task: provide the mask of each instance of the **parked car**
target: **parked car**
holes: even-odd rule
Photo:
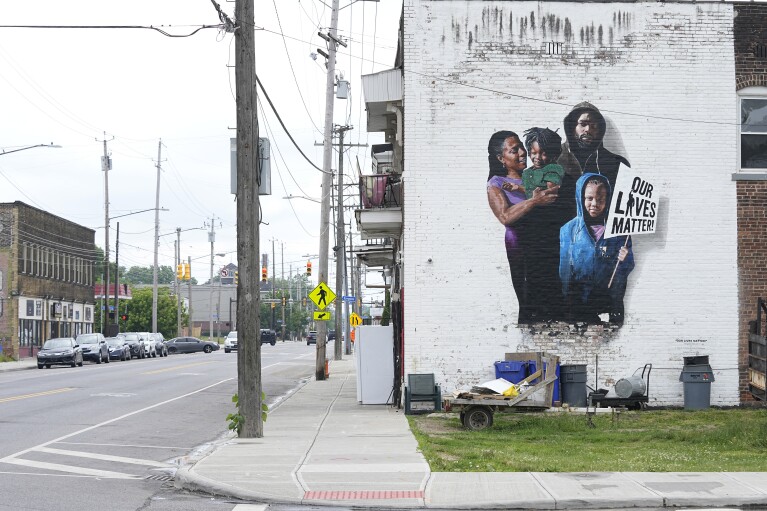
[[[277,336],[276,331],[269,329],[260,329],[260,336],[261,344],[267,343],[273,346],[276,344],[276,340]]]
[[[38,353],[37,358],[37,365],[38,369],[42,369],[43,367],[50,368],[52,364],[68,364],[73,367],[83,365],[83,357],[82,350],[74,338],[68,337],[66,338],[55,338],[47,340]]]
[[[143,342],[141,341],[141,337],[139,333],[133,332],[129,332],[123,333],[117,335],[124,337],[126,341],[130,346],[132,358],[138,358],[142,359],[145,358],[145,351]]]
[[[84,360],[94,361],[98,364],[102,364],[102,361],[108,364],[110,360],[108,348],[105,338],[101,333],[89,333],[87,334],[81,334],[77,336],[76,343],[81,347]]]
[[[167,341],[166,345],[169,353],[173,354],[180,353],[187,353],[200,352],[209,353],[220,349],[218,343],[209,341],[204,341],[194,337],[178,337]]]
[[[124,337],[110,337],[106,339],[110,359],[120,360],[123,361],[132,359],[130,345]]]
[[[237,350],[238,344],[237,331],[230,331],[225,339],[224,344],[224,352],[229,353],[233,350]]]
[[[335,330],[329,330],[327,334],[327,337],[328,341],[332,341],[335,340],[336,336]]]
[[[165,343],[163,333],[153,333],[149,335],[154,341],[156,354],[162,357],[167,357],[168,353],[167,345],[166,347]]]
[[[309,331],[307,335],[307,345],[316,344],[317,342],[317,332],[315,331]]]
[[[150,357],[155,357],[156,359],[157,354],[154,340],[149,336],[152,335],[148,332],[139,332],[140,337],[141,335],[141,340],[144,345],[145,354],[147,358]]]

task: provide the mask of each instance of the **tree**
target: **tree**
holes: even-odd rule
[[[134,290],[132,297],[127,306],[128,322],[122,327],[123,331],[151,331],[152,319],[152,288]],[[171,296],[169,288],[159,288],[158,293],[158,299],[157,320],[158,330],[166,339],[178,336],[177,325],[177,304],[175,296]],[[182,310],[182,324],[186,324],[187,313]],[[119,310],[124,311],[124,305]]]
[[[385,293],[385,299],[384,308],[382,312],[381,323],[380,321],[381,326],[388,326],[391,318],[391,309],[390,294],[390,290],[386,288]]]
[[[131,284],[140,284],[153,285],[153,267],[151,266],[145,267],[133,266],[121,277],[121,281]],[[165,285],[174,283],[176,276],[176,270],[169,266],[158,266],[158,284],[162,284]]]

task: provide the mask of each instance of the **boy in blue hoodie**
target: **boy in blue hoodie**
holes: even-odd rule
[[[599,314],[609,313],[610,322],[621,325],[624,317],[623,299],[628,275],[635,268],[630,239],[625,236],[604,239],[605,225],[611,193],[610,183],[606,177],[600,174],[586,173],[579,178],[576,185],[577,216],[560,228],[560,255],[559,274],[570,320],[592,323],[600,323]],[[612,284],[608,287],[618,260],[619,262]]]

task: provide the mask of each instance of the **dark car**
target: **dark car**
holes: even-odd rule
[[[307,345],[316,344],[317,342],[317,332],[315,331],[309,331],[307,335]]]
[[[150,333],[150,339],[154,340],[155,346],[155,350],[158,356],[163,357],[168,357],[168,350],[165,344],[164,337],[162,333]]]
[[[335,330],[329,330],[327,334],[327,337],[328,341],[334,341],[336,337]]]
[[[134,332],[126,332],[128,333],[119,334],[120,337],[124,337],[126,341],[130,346],[132,358],[138,358],[142,359],[145,358],[145,352],[144,345],[139,334]]]
[[[110,359],[120,360],[123,361],[132,359],[130,344],[128,344],[127,340],[121,337],[110,337],[106,339]]]
[[[209,353],[220,349],[218,343],[203,340],[193,337],[177,337],[166,342],[165,344],[169,353],[171,354],[200,352]]]
[[[101,333],[89,333],[87,334],[81,334],[77,336],[76,341],[82,350],[83,359],[86,360],[94,361],[98,364],[104,362],[109,363],[110,360],[108,348],[105,338]]]
[[[74,338],[69,337],[67,338],[55,338],[47,340],[38,353],[37,358],[37,365],[40,370],[44,367],[50,368],[52,364],[67,364],[73,367],[83,365],[83,355],[80,347]]]
[[[276,344],[276,340],[277,336],[276,331],[269,329],[260,329],[260,336],[261,344],[269,343],[273,346]]]

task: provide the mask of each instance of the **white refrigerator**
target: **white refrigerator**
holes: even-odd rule
[[[363,404],[388,404],[392,402],[394,378],[393,331],[393,326],[359,326],[357,330],[355,342],[355,359],[357,374],[357,400]]]

